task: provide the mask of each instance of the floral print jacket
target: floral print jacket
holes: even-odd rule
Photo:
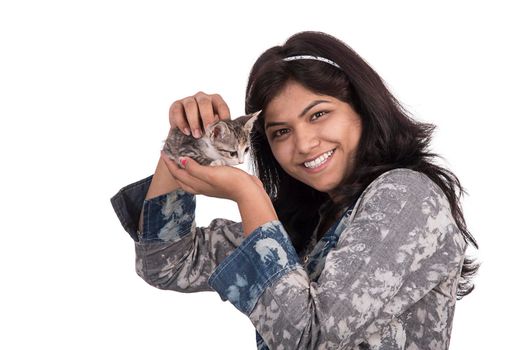
[[[365,189],[353,208],[349,208],[318,242],[312,241],[303,256],[298,255],[280,221],[271,221],[257,228],[247,237],[243,236],[242,224],[224,219],[214,219],[208,227],[197,227],[194,220],[195,196],[181,189],[144,201],[152,176],[122,188],[110,201],[122,225],[135,241],[136,255],[136,270],[139,276],[154,287],[182,292],[216,291],[224,301],[228,301],[248,317],[256,328],[257,349],[447,349],[449,345],[458,282],[467,244],[460,233],[452,216],[449,203],[441,189],[423,173],[403,168],[384,172]],[[142,233],[137,230],[141,208],[144,212]]]

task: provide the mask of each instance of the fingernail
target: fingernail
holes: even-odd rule
[[[199,138],[201,137],[201,133],[200,129],[194,129],[193,131],[193,135],[195,138]]]
[[[183,129],[183,133],[188,136],[190,136],[191,133],[189,127],[188,129],[187,127]]]
[[[188,159],[181,157],[180,156],[179,161],[184,169],[186,166],[187,160]]]

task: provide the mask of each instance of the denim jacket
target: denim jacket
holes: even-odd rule
[[[349,208],[318,242],[312,240],[302,257],[297,254],[282,223],[277,220],[265,223],[244,238],[241,223],[223,219],[214,219],[208,227],[196,227],[195,222],[195,195],[179,190],[144,201],[152,176],[122,188],[110,201],[122,225],[135,241],[136,271],[146,282],[157,288],[183,292],[214,291],[248,317],[256,328],[257,349],[447,349],[449,345],[458,282],[467,244],[460,233],[452,216],[449,203],[441,189],[424,174],[404,168],[384,172],[364,190],[353,208]],[[137,231],[141,208],[144,212],[142,233]]]

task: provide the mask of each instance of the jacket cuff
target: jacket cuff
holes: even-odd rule
[[[237,249],[227,257],[215,270],[208,280],[210,287],[217,291],[223,301],[229,300],[235,307],[246,315],[250,314],[265,289],[288,272],[301,266],[299,259],[287,233],[280,221],[271,221],[259,227],[248,236]]]
[[[143,231],[140,236],[140,241],[177,241],[192,231],[195,220],[195,214],[196,200],[195,195],[178,189],[173,192],[158,196],[144,201]]]
[[[135,241],[139,241],[138,234],[138,225],[143,203],[150,185],[153,175],[133,183],[124,187],[110,199],[111,203],[116,214],[123,227]]]

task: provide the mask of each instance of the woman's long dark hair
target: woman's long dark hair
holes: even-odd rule
[[[476,241],[468,230],[461,208],[460,199],[466,192],[455,175],[450,171],[433,163],[433,159],[441,156],[427,151],[436,125],[414,121],[389,91],[380,77],[361,57],[343,42],[327,34],[319,32],[301,32],[290,37],[283,46],[275,46],[264,52],[254,64],[249,77],[246,94],[246,113],[252,113],[265,108],[274,97],[280,93],[287,82],[295,81],[317,94],[329,95],[350,104],[362,119],[362,133],[358,147],[353,172],[337,189],[337,197],[331,200],[327,194],[318,191],[289,176],[278,164],[272,153],[263,128],[263,113],[259,117],[252,131],[253,166],[273,202],[276,211],[298,252],[304,250],[319,220],[318,209],[324,203],[328,203],[330,216],[325,223],[329,225],[343,208],[355,203],[365,188],[382,173],[397,168],[407,168],[424,173],[442,189],[450,203],[452,214],[459,229],[467,242],[478,248]],[[466,257],[463,264],[457,294],[458,299],[470,293],[475,288],[471,280],[479,266],[472,258]],[[314,60],[283,61],[284,57],[306,55],[320,56],[338,63],[340,69],[327,63]]]

